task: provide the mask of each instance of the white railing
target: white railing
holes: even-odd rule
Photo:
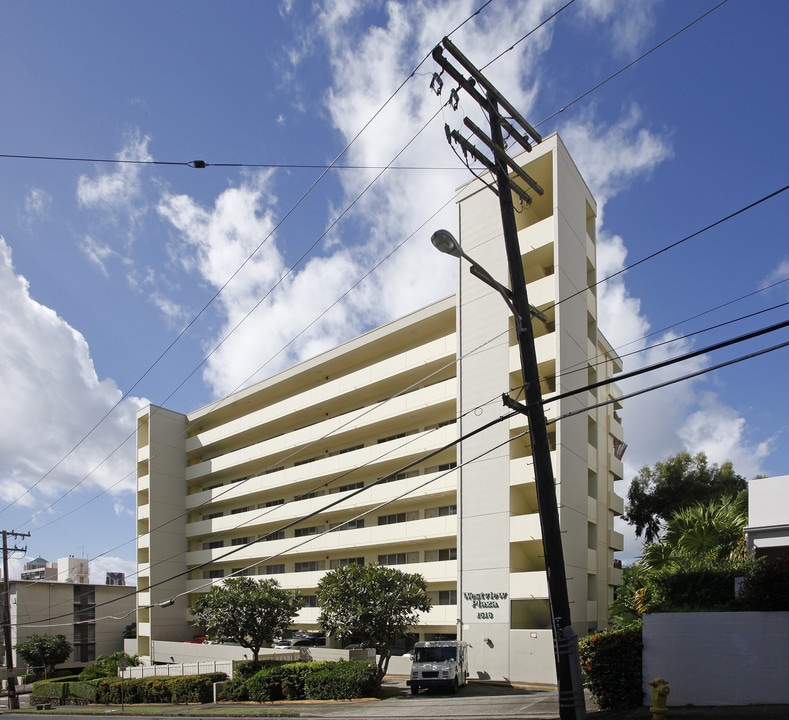
[[[225,672],[231,679],[233,675],[233,661],[228,660],[208,661],[190,663],[127,667],[125,671],[119,671],[119,675],[125,679],[162,676],[184,676],[202,674],[214,672]]]

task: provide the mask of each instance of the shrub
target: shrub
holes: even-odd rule
[[[581,667],[585,677],[585,684],[597,705],[603,710],[622,710],[641,706],[643,701],[642,678],[642,652],[643,646],[641,629],[610,632],[605,632],[580,639],[580,651]]]
[[[123,691],[123,702],[128,704],[143,703],[181,703],[194,702],[204,703],[213,701],[213,683],[223,681],[227,677],[225,673],[208,673],[203,675],[176,677],[159,677],[137,678],[124,681],[107,679],[95,681],[97,690],[96,695],[96,702],[103,704],[121,704],[121,691]]]
[[[276,666],[272,667],[266,667],[262,669],[246,682],[247,692],[250,700],[257,702],[269,702],[283,699],[282,684],[282,670],[281,666]]]
[[[91,682],[79,681],[71,681],[68,686],[68,692],[70,697],[84,699],[91,703],[96,701],[97,693],[97,688],[95,683]]]
[[[39,698],[47,698],[54,699],[59,701],[67,697],[68,683],[57,682],[55,681],[43,680],[34,682],[31,691],[31,696]]]
[[[283,672],[282,679],[282,689],[285,699],[302,699],[308,697],[306,691],[305,685],[307,676],[311,673],[324,667],[336,665],[336,663],[329,661],[310,661],[306,662],[297,662],[284,664],[282,667]]]
[[[373,663],[362,661],[343,661],[334,663],[325,663],[318,667],[308,669],[305,679],[305,695],[311,699],[351,699],[370,696],[374,693],[377,686],[377,666]]]
[[[745,578],[739,599],[738,606],[751,611],[789,611],[789,554],[777,557],[761,559],[758,563]]]

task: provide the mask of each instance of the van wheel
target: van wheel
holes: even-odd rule
[[[458,691],[458,682],[457,678],[455,678],[451,688],[451,693],[455,695]]]
[[[413,695],[417,695],[419,691],[419,689],[418,685],[414,684],[412,684],[411,687],[411,694]]]

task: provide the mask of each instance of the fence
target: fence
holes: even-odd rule
[[[143,666],[135,666],[127,667],[125,671],[118,673],[125,679],[162,676],[183,676],[217,672],[225,672],[231,679],[233,675],[233,661],[229,660],[208,661],[189,663]]]

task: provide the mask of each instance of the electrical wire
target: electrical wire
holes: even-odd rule
[[[180,164],[178,163],[159,163],[162,164]],[[182,163],[185,164],[190,165],[190,163]],[[233,166],[237,166],[237,164],[232,164]],[[568,3],[567,5],[568,5],[572,3]],[[230,164],[229,164],[227,165],[232,165]],[[486,5],[488,4],[487,2]],[[723,4],[722,2],[721,4]],[[566,5],[565,7],[567,7]],[[512,49],[511,47],[510,49]],[[217,165],[219,165],[218,163]],[[358,138],[358,135],[357,136]]]
[[[568,412],[550,421],[551,423],[606,406],[694,378],[789,347],[789,340],[782,343],[737,357],[715,365],[632,392],[617,398],[612,398]],[[142,592],[146,592],[153,588],[207,566],[221,561],[227,557],[251,545],[261,542],[260,537],[246,545],[237,546],[221,556],[189,568],[168,578],[149,585],[145,590],[138,589],[128,595],[103,602],[93,607],[105,606]],[[306,521],[384,481],[383,478],[368,486],[360,489],[302,517],[283,525],[281,529],[288,529]],[[448,449],[501,422],[517,415],[518,411],[512,411],[458,438],[425,456],[428,459],[441,451]],[[540,404],[544,404],[575,395],[579,395],[602,385],[611,384],[618,381],[620,376],[604,382],[591,384],[573,391],[544,400]],[[789,325],[788,321],[765,329],[761,332],[744,334],[725,343],[726,346],[752,339],[757,336],[780,329]],[[636,374],[642,374],[682,362],[698,354],[696,352],[640,369]],[[404,471],[414,463],[404,466],[390,476]],[[54,620],[70,616],[70,613],[47,619]],[[168,605],[172,604],[172,598],[164,602]],[[721,344],[716,344],[715,349],[720,349]],[[511,438],[506,442],[510,442],[517,438]],[[262,561],[257,559],[255,565]],[[154,605],[162,606],[162,602]],[[319,537],[315,535],[308,538]]]

